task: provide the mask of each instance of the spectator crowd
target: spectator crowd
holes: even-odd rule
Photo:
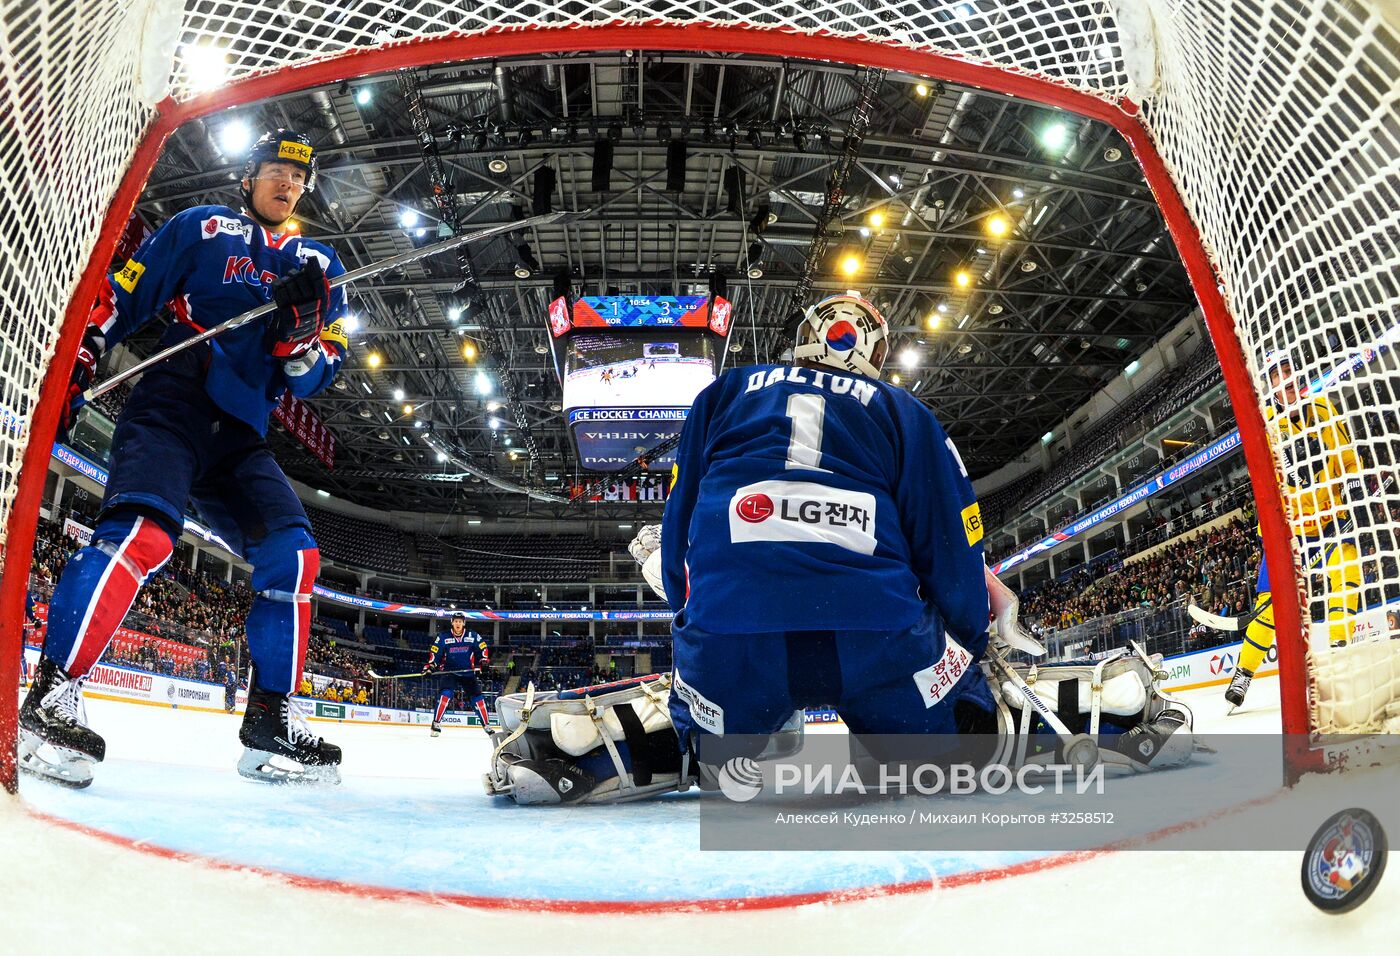
[[[1219,614],[1238,614],[1251,607],[1260,552],[1252,511],[1208,531],[1200,532],[1136,560],[1099,562],[1075,570],[1064,577],[1030,588],[1022,596],[1022,611],[1026,623],[1039,633],[1070,627],[1104,616],[1140,608],[1161,608],[1194,596],[1199,604]]]

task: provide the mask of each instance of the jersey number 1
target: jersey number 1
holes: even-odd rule
[[[785,466],[788,470],[803,469],[830,472],[820,466],[825,404],[825,398],[819,394],[799,393],[788,396],[786,416],[792,420],[792,429]]]

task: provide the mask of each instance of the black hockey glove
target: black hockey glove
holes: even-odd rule
[[[303,267],[280,278],[271,284],[272,297],[278,307],[271,315],[268,324],[267,349],[275,358],[288,359],[299,357],[314,347],[319,339],[324,319],[329,310],[331,289],[318,258],[309,257]]]
[[[66,444],[70,439],[70,433],[79,409],[87,402],[82,396],[91,385],[96,374],[98,363],[105,351],[105,339],[94,326],[88,326],[78,352],[70,379],[67,402],[63,409],[55,440]]]

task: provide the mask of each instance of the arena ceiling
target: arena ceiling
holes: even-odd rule
[[[297,211],[305,234],[330,242],[351,269],[461,231],[529,216],[553,171],[552,208],[587,212],[570,224],[533,228],[471,246],[467,261],[445,254],[352,288],[352,356],[336,388],[311,401],[340,442],[331,471],[276,427],[272,441],[288,473],[314,487],[371,506],[488,516],[596,514],[596,509],[547,504],[463,474],[420,440],[430,431],[481,472],[558,495],[580,476],[559,408],[561,391],[546,344],[545,310],[558,274],[568,273],[573,294],[703,294],[713,272],[724,272],[737,317],[728,364],[773,361],[788,343],[784,329],[796,309],[831,291],[857,288],[881,306],[896,332],[890,370],[944,422],[974,477],[991,472],[1032,445],[1194,308],[1195,301],[1156,206],[1126,145],[1112,130],[1082,118],[979,90],[835,64],[747,56],[622,52],[549,56],[401,71],[281,96],[191,123],[171,137],[137,208],[152,224],[198,202],[236,205],[247,135],[275,125],[300,128],[321,145],[320,186]],[[600,140],[612,144],[608,189],[593,189]],[[668,155],[685,143],[684,182],[668,184]],[[861,262],[855,276],[839,271],[850,255]],[[479,371],[492,383],[491,395],[478,393]]]

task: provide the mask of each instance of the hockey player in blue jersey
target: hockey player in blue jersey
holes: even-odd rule
[[[687,419],[677,453],[677,474],[661,523],[662,580],[675,617],[672,716],[681,742],[702,734],[771,734],[803,707],[833,706],[855,734],[947,734],[992,727],[993,699],[978,663],[986,648],[989,612],[979,507],[957,450],[931,411],[907,392],[878,380],[889,345],[886,321],[872,304],[850,293],[827,298],[808,310],[799,327],[793,364],[729,369],[699,395]]]
[[[423,669],[424,676],[437,672],[446,672],[439,699],[436,705],[430,733],[433,738],[441,734],[441,722],[451,701],[454,690],[463,691],[480,717],[484,731],[490,734],[489,713],[476,674],[489,664],[489,644],[478,632],[466,630],[466,616],[456,613],[452,618],[450,632],[437,638],[431,647],[429,658]]]
[[[21,767],[68,786],[86,786],[105,752],[105,741],[86,725],[81,704],[81,680],[102,654],[142,585],[170,559],[189,502],[212,529],[253,565],[254,601],[245,625],[254,670],[239,738],[246,748],[237,768],[242,775],[270,782],[338,779],[340,749],[309,733],[288,699],[301,677],[310,625],[310,592],[320,564],[308,517],[264,440],[270,413],[285,390],[300,398],[314,395],[330,385],[347,352],[344,295],[327,281],[345,271],[332,248],[287,230],[300,198],[315,188],[317,155],[306,135],[283,129],[263,135],[253,147],[242,178],[243,210],[204,205],[178,213],[160,227],[108,281],[92,311],[70,384],[71,402],[59,432],[65,436],[102,355],[168,308],[171,319],[160,342],[165,347],[270,300],[278,306],[269,316],[181,353],[148,372],[136,385],[117,422],[103,507],[90,544],[70,559],[52,597],[43,658],[21,712]]]

